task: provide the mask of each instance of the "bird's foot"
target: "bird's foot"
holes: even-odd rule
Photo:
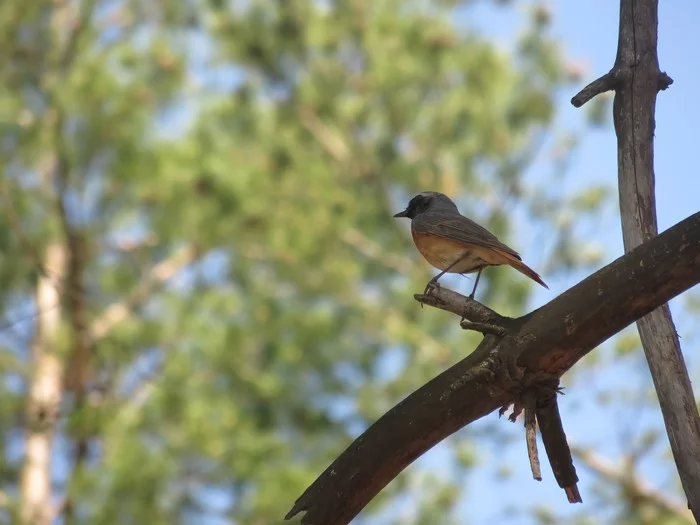
[[[440,286],[439,282],[435,279],[431,279],[427,284],[424,290],[424,295],[429,295],[432,290],[434,289],[439,290]]]

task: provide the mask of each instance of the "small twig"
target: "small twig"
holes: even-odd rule
[[[506,329],[500,326],[495,325],[486,323],[474,322],[464,319],[460,320],[460,326],[465,330],[470,330],[479,332],[485,335],[489,334],[494,335],[500,337],[505,337],[507,333]]]
[[[427,293],[414,295],[415,300],[423,304],[447,311],[458,315],[462,318],[472,322],[495,326],[503,329],[506,333],[509,331],[510,323],[513,319],[501,315],[475,300],[467,297],[456,292],[441,286],[442,287],[432,287]]]
[[[579,108],[596,96],[608,91],[615,90],[619,82],[620,70],[614,69],[587,85],[572,98],[571,102],[573,106]]]
[[[536,399],[535,394],[531,391],[527,391],[524,395],[525,417],[524,425],[526,432],[526,442],[529,460],[533,477],[536,481],[542,481],[541,469],[538,454],[536,435]]]

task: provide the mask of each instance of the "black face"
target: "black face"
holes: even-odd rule
[[[411,219],[424,212],[429,209],[432,201],[432,197],[427,195],[419,194],[414,197],[410,200],[406,210],[403,211],[394,215],[394,217],[406,217]]]

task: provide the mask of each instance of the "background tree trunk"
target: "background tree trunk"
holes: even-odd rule
[[[21,521],[27,525],[50,525],[53,516],[52,499],[52,449],[55,425],[61,403],[63,366],[60,352],[61,298],[63,278],[66,270],[67,254],[64,244],[56,242],[47,246],[43,264],[44,275],[40,275],[36,290],[36,305],[38,313],[32,347],[32,368],[34,372],[31,379],[27,404],[27,423],[24,464],[21,485]]]

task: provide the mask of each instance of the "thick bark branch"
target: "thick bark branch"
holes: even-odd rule
[[[383,487],[420,455],[465,425],[519,398],[524,389],[537,384],[551,385],[552,379],[559,377],[596,346],[625,327],[700,281],[700,213],[697,213],[607,266],[541,308],[518,319],[505,318],[483,306],[443,287],[418,298],[423,302],[453,312],[470,320],[503,326],[509,334],[502,338],[487,334],[473,353],[413,393],[382,417],[352,444],[299,498],[287,518],[306,510],[302,523],[310,525],[336,525],[348,523]]]
[[[672,82],[669,76],[659,70],[657,50],[658,0],[621,0],[618,48],[613,70],[602,78],[615,77],[617,82],[609,88],[616,90],[613,113],[618,143],[618,171],[620,206],[625,250],[629,251],[656,235],[658,230],[656,215],[653,152],[656,96],[659,90],[666,89]],[[637,322],[638,329],[660,404],[675,461],[678,468],[682,484],[696,519],[700,522],[700,421],[691,385],[675,328],[668,305],[664,305]]]

